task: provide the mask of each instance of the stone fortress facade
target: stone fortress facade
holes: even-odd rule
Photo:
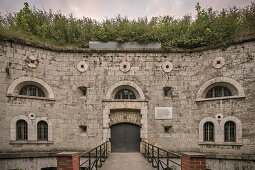
[[[65,52],[60,52],[4,41],[0,41],[0,101],[0,151],[2,155],[0,162],[4,168],[15,169],[17,159],[9,159],[6,153],[42,152],[78,151],[94,147],[111,138],[111,127],[120,123],[130,123],[140,127],[140,138],[165,149],[176,152],[198,152],[205,153],[210,161],[206,161],[209,169],[218,169],[227,167],[252,169],[253,165],[244,156],[255,154],[255,42],[251,41],[220,48],[188,53],[182,52],[178,53],[148,50],[134,51],[119,51]],[[56,160],[52,158],[47,164],[56,165]]]

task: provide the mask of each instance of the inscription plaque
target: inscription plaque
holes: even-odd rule
[[[155,107],[155,119],[172,119],[172,107]]]

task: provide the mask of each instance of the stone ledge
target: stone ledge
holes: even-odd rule
[[[247,97],[244,95],[240,95],[238,96],[232,96],[222,97],[208,98],[200,98],[196,99],[196,102],[211,101],[216,100],[220,100],[235,99],[239,99]]]
[[[247,155],[249,154],[245,155],[240,155],[226,154],[227,155],[219,154],[212,154],[208,153],[210,154],[206,154],[206,158],[209,159],[215,159],[230,160],[243,160],[241,161],[245,160],[249,160],[252,155]]]
[[[241,146],[244,144],[233,142],[229,142],[221,143],[207,142],[201,142],[197,144],[202,145],[210,145],[225,146]]]
[[[55,156],[60,157],[70,157],[75,156],[79,154],[79,152],[63,152],[59,153]]]
[[[24,152],[20,153],[16,152],[17,153],[0,153],[0,159],[13,159],[22,158],[20,159],[25,158],[35,158],[50,157],[56,157],[57,152]]]
[[[10,97],[19,98],[30,99],[45,100],[51,101],[55,101],[56,100],[52,98],[38,97],[34,96],[30,96],[16,95],[8,94],[5,96]]]
[[[181,155],[184,156],[195,158],[205,158],[206,156],[206,154],[194,152],[182,152]]]
[[[55,142],[51,141],[10,141],[10,144],[12,145],[19,144],[17,145],[22,144],[52,144]]]

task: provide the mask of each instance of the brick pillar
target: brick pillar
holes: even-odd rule
[[[57,156],[57,170],[79,170],[79,156],[77,152],[61,152],[63,153],[58,153]]]
[[[184,152],[186,153],[182,153],[182,159],[181,157],[182,166],[182,170],[206,170],[206,161],[205,154],[196,153],[192,152]]]

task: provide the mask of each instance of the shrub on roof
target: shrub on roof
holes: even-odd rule
[[[47,12],[44,10],[34,8],[34,9],[29,8],[29,4],[24,2],[24,8],[15,13],[9,13],[4,16],[0,15],[0,35],[8,33],[8,35],[12,33],[14,37],[18,34],[18,38],[28,39],[50,44],[51,45],[63,46],[70,45],[80,47],[87,47],[89,41],[117,41],[121,42],[125,41],[150,42],[161,42],[164,48],[170,48],[174,47],[185,48],[193,48],[217,44],[221,42],[231,41],[242,36],[255,33],[255,3],[252,3],[244,8],[243,9],[235,7],[227,9],[223,9],[220,11],[216,11],[211,8],[207,9],[202,9],[198,3],[195,8],[197,12],[196,16],[193,20],[189,14],[180,19],[176,19],[170,16],[166,16],[152,17],[151,19],[141,18],[130,20],[126,17],[117,16],[116,18],[107,19],[100,22],[90,18],[84,17],[81,19],[74,18],[73,15],[66,16],[60,13],[53,13],[51,10]]]

